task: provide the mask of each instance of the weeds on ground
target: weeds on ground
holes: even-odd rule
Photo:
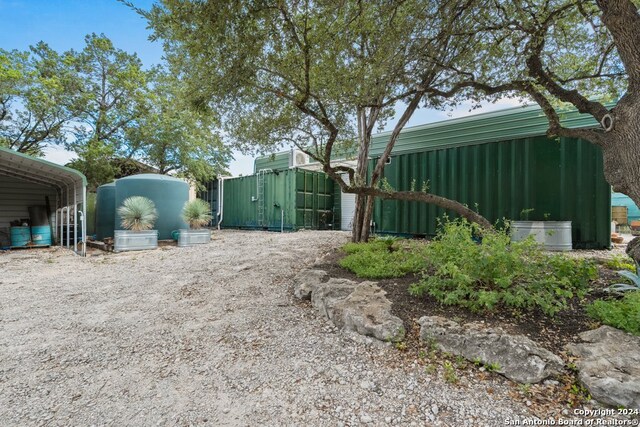
[[[491,363],[489,363],[485,365],[486,370],[489,372],[497,372],[501,369],[501,365],[499,363],[495,362]]]
[[[640,335],[640,291],[627,292],[621,299],[599,300],[587,306],[587,313],[592,317],[605,324],[625,331],[636,335]]]
[[[546,255],[532,239],[513,243],[505,229],[483,234],[477,226],[463,219],[443,222],[436,239],[424,248],[425,256],[435,274],[427,275],[418,283],[411,286],[410,292],[418,296],[426,293],[445,304],[462,306],[474,311],[491,311],[499,305],[514,309],[531,309],[538,307],[547,315],[552,316],[567,305],[567,300],[575,296],[584,297],[589,287],[589,282],[597,277],[596,265],[590,261],[569,258],[562,255]]]
[[[418,273],[426,267],[425,250],[425,243],[401,239],[384,237],[385,238],[376,238],[366,243],[348,243],[341,248],[348,255],[340,260],[339,265],[355,273],[358,277],[372,279],[379,279],[401,277],[411,273]]]
[[[606,261],[604,265],[608,268],[612,270],[628,270],[634,273],[636,272],[636,267],[634,262],[631,258],[626,255],[615,255],[610,259]]]
[[[456,371],[454,367],[450,361],[446,360],[443,364],[444,372],[444,378],[446,382],[453,384],[457,383],[459,380]]]

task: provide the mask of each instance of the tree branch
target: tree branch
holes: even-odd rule
[[[478,213],[470,209],[459,202],[429,193],[414,191],[385,191],[371,187],[353,187],[343,191],[351,193],[362,194],[373,197],[377,197],[387,200],[399,200],[423,202],[437,206],[444,209],[450,210],[463,217],[473,222],[478,224],[486,230],[492,230],[493,226],[488,220]]]

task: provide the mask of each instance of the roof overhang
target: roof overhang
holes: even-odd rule
[[[0,176],[9,176],[44,186],[55,188],[64,200],[68,197],[71,202],[76,201],[80,203],[87,184],[86,177],[79,171],[34,157],[29,156],[0,146]]]

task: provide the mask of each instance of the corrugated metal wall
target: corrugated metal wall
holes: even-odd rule
[[[333,230],[341,230],[342,226],[342,201],[341,203],[342,192],[340,187],[337,183],[333,182],[334,187],[333,200]]]
[[[508,140],[514,140],[545,135],[548,128],[548,120],[537,104],[523,107],[518,107],[459,118],[408,128],[401,133],[394,147],[393,153],[397,154],[455,147]],[[594,127],[599,125],[591,115],[581,114],[576,110],[567,110],[560,113],[561,122],[565,127],[572,128]],[[370,155],[374,157],[382,154],[389,140],[391,132],[385,132],[373,136]]]
[[[0,235],[0,240],[5,241],[5,232],[8,235],[9,226],[11,221],[24,218],[29,218],[28,207],[38,205],[45,205],[45,197],[48,196],[52,212],[50,219],[52,223],[55,217],[55,212],[57,200],[56,191],[52,188],[20,180],[16,178],[4,176],[0,176]]]
[[[205,188],[200,190],[197,194],[197,197],[209,203],[211,210],[212,221],[210,222],[209,226],[213,226],[217,225],[219,204],[218,201],[218,190],[219,180],[213,180],[206,184],[205,183]]]
[[[271,155],[263,156],[256,158],[254,165],[254,174],[261,170],[270,169],[276,171],[285,170],[290,167],[290,151],[286,151]]]
[[[281,171],[264,174],[263,197],[258,199],[258,175],[254,175],[229,179],[224,181],[223,220],[222,227],[229,228],[250,228],[280,230],[282,220],[286,230],[295,230],[303,228],[318,229],[333,228],[334,190],[334,182],[323,173],[307,171],[300,169],[289,169]],[[263,214],[261,219],[258,211],[261,204],[263,208]]]
[[[477,206],[479,212],[492,222],[503,218],[519,219],[522,209],[535,209],[529,215],[530,220],[544,220],[547,213],[550,220],[571,220],[573,241],[576,248],[605,248],[610,246],[610,187],[604,179],[602,156],[599,148],[587,142],[562,138],[559,142],[542,137],[538,137],[435,150],[393,156],[391,163],[385,167],[385,177],[395,190],[409,190],[415,179],[415,189],[420,189],[424,181],[429,181],[429,192],[453,199],[472,207]],[[446,212],[431,205],[414,202],[376,200],[374,216],[376,232],[419,235],[435,235],[437,220]]]

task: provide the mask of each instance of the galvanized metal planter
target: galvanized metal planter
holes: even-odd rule
[[[154,249],[158,247],[158,231],[156,230],[139,231],[125,230],[114,230],[114,251],[117,252],[124,251],[143,250]]]
[[[557,251],[568,251],[572,249],[571,221],[512,221],[510,225],[511,229],[511,237],[512,241],[520,241],[525,239],[529,236],[533,236],[536,242],[540,243],[546,250]]]
[[[197,244],[204,244],[210,242],[211,238],[211,230],[207,229],[180,229],[178,239],[178,247],[184,247],[191,246]]]

